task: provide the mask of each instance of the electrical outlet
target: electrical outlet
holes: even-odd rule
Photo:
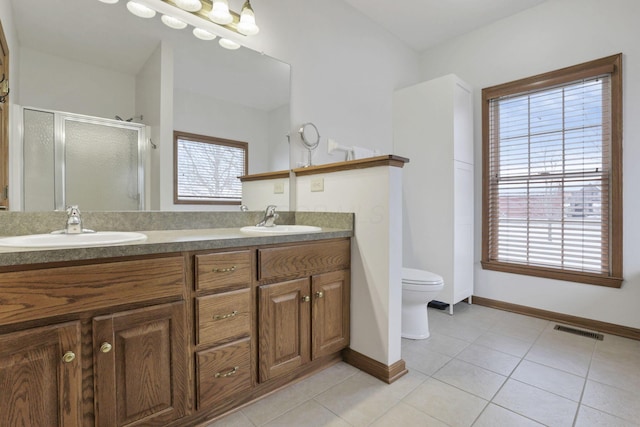
[[[274,183],[274,191],[273,189],[274,194],[283,194],[284,192],[284,182],[278,182]]]
[[[324,190],[324,179],[322,178],[315,178],[311,180],[311,192],[323,192]]]

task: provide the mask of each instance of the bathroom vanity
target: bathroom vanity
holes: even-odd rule
[[[353,230],[323,228],[323,232],[264,236],[243,235],[236,229],[181,230],[148,232],[148,242],[117,246],[21,252],[0,251],[0,383],[3,391],[0,400],[0,426],[26,425],[35,426],[192,426],[207,421],[342,359],[341,352],[349,343],[350,267],[350,238]]]

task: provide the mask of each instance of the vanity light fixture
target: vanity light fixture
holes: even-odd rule
[[[214,40],[217,36],[214,34],[206,30],[201,28],[195,27],[193,30],[193,35],[199,39],[207,41]]]
[[[229,24],[233,21],[233,17],[229,10],[228,4],[228,0],[213,0],[212,8],[208,16],[215,24],[225,25]]]
[[[143,18],[152,18],[156,15],[156,11],[142,4],[138,3],[134,1],[128,1],[127,5],[127,9],[132,13],[137,16]]]
[[[158,13],[162,14],[161,19],[164,24],[175,29],[181,29],[190,25],[194,27],[193,32],[194,36],[202,40],[213,40],[220,37],[219,44],[226,49],[238,49],[243,43],[240,39],[228,33],[231,31],[241,36],[252,36],[258,34],[259,28],[256,24],[255,14],[249,0],[244,0],[240,14],[229,9],[228,0],[129,0],[126,4],[129,11],[135,15],[144,18],[152,18]],[[113,4],[119,0],[98,0],[102,2]]]
[[[220,46],[227,49],[231,50],[235,50],[241,47],[241,45],[232,40],[225,38],[221,38],[219,41]]]
[[[164,24],[171,28],[176,29],[184,29],[187,25],[186,23],[172,16],[168,15],[162,15],[161,20]]]
[[[246,0],[242,8],[240,17],[240,21],[238,25],[238,31],[243,34],[251,36],[256,34],[259,32],[259,28],[255,22],[255,15],[249,0]]]
[[[202,9],[203,6],[200,0],[174,0],[174,3],[179,7],[184,10],[191,12],[197,12]]]

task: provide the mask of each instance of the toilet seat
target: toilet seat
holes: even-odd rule
[[[437,286],[443,284],[443,278],[437,274],[427,271],[409,268],[402,268],[402,281],[403,285],[430,286]]]

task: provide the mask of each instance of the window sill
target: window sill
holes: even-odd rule
[[[577,272],[565,270],[558,270],[549,268],[521,265],[492,261],[481,261],[482,269],[544,278],[568,281],[587,284],[615,288],[619,288],[622,286],[623,278],[596,274]]]

